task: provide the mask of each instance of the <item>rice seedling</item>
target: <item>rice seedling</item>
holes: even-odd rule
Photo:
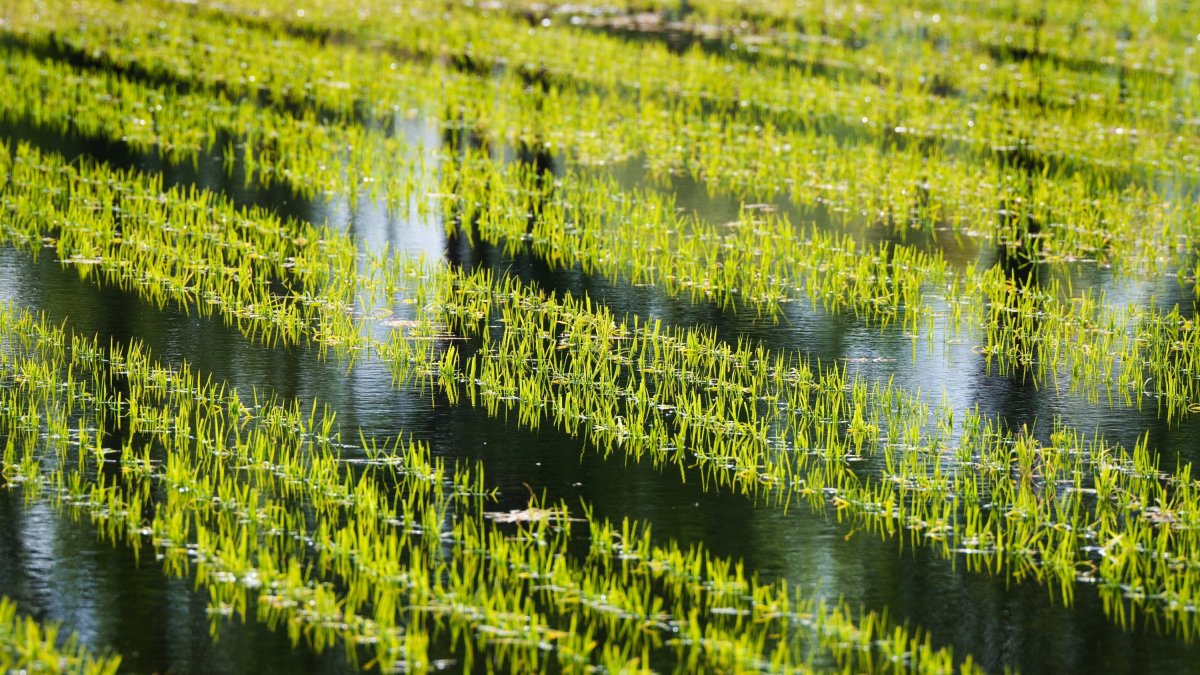
[[[31,618],[18,615],[16,604],[6,597],[0,597],[0,668],[7,672],[76,672],[88,675],[108,675],[117,673],[122,659],[116,655],[93,655],[72,636],[60,642],[57,626],[41,624]]]

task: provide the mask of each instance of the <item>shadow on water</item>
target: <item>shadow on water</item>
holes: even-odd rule
[[[488,482],[501,490],[498,510],[524,507],[529,488],[573,505],[585,499],[603,519],[635,518],[652,524],[656,538],[703,544],[717,555],[745,560],[748,570],[867,609],[888,610],[893,618],[929,629],[936,644],[951,644],[961,656],[969,653],[995,671],[1007,665],[1027,671],[1172,672],[1198,655],[1197,649],[1146,631],[1124,632],[1106,620],[1094,594],[1083,588],[1073,609],[1056,606],[1043,588],[958,571],[927,549],[902,551],[872,535],[848,533],[845,527],[801,508],[785,513],[732,494],[705,492],[695,478],[681,484],[677,472],[604,460],[571,437],[547,427],[534,432],[488,417],[482,410],[447,404],[440,396],[393,388],[385,367],[369,362],[345,375],[338,364],[323,362],[306,349],[269,349],[253,345],[216,319],[197,318],[172,309],[159,311],[112,288],[98,286],[44,258],[36,263],[10,250],[0,249],[0,299],[46,310],[51,321],[65,321],[74,330],[116,342],[137,336],[160,358],[176,364],[186,359],[194,368],[246,391],[253,387],[306,401],[315,397],[330,404],[347,433],[358,427],[382,438],[406,432],[430,443],[437,456],[483,461]],[[0,584],[38,617],[64,621],[92,644],[120,649],[132,670],[175,670],[181,672],[343,670],[338,649],[318,658],[258,626],[224,625],[219,643],[208,644],[204,599],[186,580],[168,580],[145,555],[139,568],[127,547],[113,547],[97,540],[89,525],[74,523],[41,506],[23,507],[16,492],[0,492]],[[1114,660],[1094,651],[1097,644],[1139,657]]]

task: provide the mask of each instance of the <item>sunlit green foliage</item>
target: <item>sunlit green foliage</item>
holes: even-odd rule
[[[69,672],[85,675],[112,675],[119,671],[121,660],[119,656],[108,655],[97,657],[80,645],[73,635],[62,641],[58,640],[58,626],[41,624],[31,618],[17,615],[17,605],[7,598],[0,596],[0,670],[6,673]]]
[[[109,350],[6,307],[0,307],[0,337],[8,379],[0,384],[0,425],[32,442],[28,460],[3,466],[42,485],[61,508],[92,521],[106,538],[135,547],[148,543],[168,574],[191,574],[207,592],[214,634],[227,617],[264,621],[318,651],[341,644],[352,661],[385,669],[425,670],[431,667],[430,648],[447,639],[468,670],[475,658],[519,672],[598,665],[610,670],[647,670],[667,653],[681,669],[804,670],[819,666],[853,670],[952,672],[951,653],[933,649],[927,639],[867,613],[856,625],[847,610],[800,597],[783,584],[762,584],[736,564],[702,550],[654,543],[647,525],[603,521],[572,517],[567,505],[532,500],[522,511],[488,511],[493,499],[478,466],[449,467],[411,439],[383,446],[363,436],[352,450],[340,441],[333,414],[314,405],[310,411],[268,400],[247,400],[188,371],[159,366],[138,346]],[[15,643],[15,653],[42,662],[53,654]],[[123,447],[105,447],[105,429],[122,426]],[[567,547],[578,536],[589,541],[586,555],[572,554]],[[38,413],[29,416],[17,403],[28,402]]]
[[[1200,409],[1200,335],[1189,308],[1109,302],[1103,292],[1073,287],[1081,269],[1103,268],[1130,282],[1171,275],[1197,295],[1198,19],[1192,6],[1090,10],[1082,3],[857,4],[694,1],[682,16],[675,2],[615,3],[594,10],[566,3],[319,2],[125,3],[7,2],[0,23],[5,38],[0,120],[13,127],[96,141],[173,163],[220,157],[221,171],[322,199],[369,200],[442,218],[447,234],[624,284],[651,285],[671,299],[776,317],[798,305],[853,316],[869,328],[929,340],[969,339],[988,373],[1017,374],[1097,404],[1153,408],[1169,422]],[[346,360],[383,359],[401,387],[419,386],[532,428],[549,423],[604,453],[657,466],[714,489],[734,489],[761,505],[813,509],[909,546],[929,546],[975,571],[1042,583],[1068,604],[1081,584],[1096,584],[1111,619],[1124,625],[1146,614],[1186,639],[1196,635],[1199,486],[1187,465],[1163,474],[1147,438],[1126,449],[1055,421],[1048,440],[894,385],[747,341],[730,344],[701,327],[670,326],[489,273],[394,257],[317,223],[295,222],[199,188],[164,186],[161,176],[10,140],[0,153],[0,240],[156,302],[216,315],[268,345],[307,344]],[[490,658],[514,670],[585,667],[645,669],[665,656],[679,669],[950,669],[951,655],[871,614],[855,617],[745,576],[735,563],[653,540],[647,523],[611,524],[535,498],[523,512],[495,515],[478,466],[445,467],[411,439],[381,448],[365,437],[353,458],[335,444],[333,416],[283,401],[249,401],[186,370],[157,367],[135,344],[109,353],[11,312],[3,314],[3,483],[92,519],[108,538],[135,546],[148,537],[170,574],[192,574],[210,595],[214,618],[253,615],[319,650],[340,642],[360,665],[423,669],[447,628],[456,659]],[[711,194],[743,200],[736,220],[716,223],[677,207],[670,176],[690,175]],[[928,233],[976,243],[1000,260],[949,260]],[[95,432],[115,415],[129,417],[129,447],[103,449]],[[607,166],[643,164],[648,184],[623,186]],[[664,31],[684,39],[687,49],[632,37]],[[585,536],[591,553],[570,557],[567,543]],[[148,517],[153,484],[170,487]],[[129,380],[127,393],[109,390],[116,373]],[[434,128],[433,142],[409,129]]]

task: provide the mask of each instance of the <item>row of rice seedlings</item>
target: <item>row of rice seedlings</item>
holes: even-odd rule
[[[982,331],[979,350],[987,365],[1002,374],[1022,374],[1042,386],[1063,387],[1092,401],[1142,408],[1148,400],[1169,423],[1196,410],[1200,400],[1200,384],[1194,374],[1200,352],[1194,322],[1183,315],[1178,304],[1165,311],[1157,307],[1153,297],[1146,304],[1110,305],[1103,293],[1083,292],[1072,297],[1057,281],[1041,286],[1016,284],[996,267],[969,282],[979,284],[959,298],[954,315]],[[971,305],[972,300],[983,300],[985,304]]]
[[[1106,71],[1125,64],[1132,75],[1171,76],[1187,69],[1186,52],[1195,38],[1188,6],[1156,7],[1152,10],[1125,6],[1097,13],[1084,3],[976,3],[916,2],[871,4],[827,3],[817,5],[758,1],[732,4],[707,0],[690,1],[684,11],[674,2],[625,3],[617,2],[598,7],[553,1],[508,0],[502,7],[558,21],[568,19],[574,24],[589,23],[627,29],[683,31],[706,36],[723,36],[756,56],[775,44],[799,50],[822,48],[857,52],[871,49],[882,71],[895,66],[884,58],[896,52],[878,50],[889,42],[921,41],[1004,54],[1016,59],[1043,58],[1084,71]]]
[[[752,64],[787,63],[806,70],[853,80],[899,83],[941,97],[982,98],[1033,109],[1076,109],[1099,106],[1110,112],[1120,111],[1139,128],[1146,119],[1162,119],[1164,112],[1176,107],[1172,98],[1193,79],[1194,35],[1172,39],[1186,19],[1171,27],[1168,20],[1142,26],[1134,39],[1128,25],[1106,30],[1097,27],[1093,14],[1080,7],[1070,22],[1046,22],[1044,9],[1036,8],[1024,17],[1014,14],[998,20],[981,11],[948,6],[917,8],[890,3],[874,7],[856,6],[855,11],[829,12],[816,24],[798,24],[782,28],[740,18],[730,23],[694,22],[695,15],[669,24],[669,42],[695,42],[711,53],[724,53]],[[575,16],[569,21],[624,33],[661,34],[661,27],[639,25],[641,17]],[[1129,130],[1131,125],[1113,124],[1110,128]]]
[[[742,62],[756,70],[786,64],[810,77],[838,78],[843,89],[849,83],[889,84],[904,90],[909,99],[932,95],[935,107],[969,109],[981,118],[1023,106],[1040,115],[1009,115],[1011,139],[1024,138],[1054,157],[1098,156],[1089,149],[1071,151],[1068,139],[1079,129],[1102,145],[1113,143],[1104,135],[1143,134],[1149,128],[1170,123],[1168,118],[1181,112],[1178,94],[1189,87],[1195,75],[1189,68],[1195,48],[1191,36],[1171,44],[1161,39],[1171,28],[1166,20],[1136,39],[1139,55],[1149,55],[1150,62],[1140,60],[1123,44],[1108,53],[1106,61],[1089,61],[1090,49],[1076,46],[1060,52],[1044,47],[1043,33],[1072,34],[1083,42],[1094,27],[1078,20],[1069,25],[1048,27],[1035,15],[1030,18],[1031,27],[1010,17],[999,23],[949,7],[924,11],[891,5],[869,8],[859,4],[854,12],[825,12],[818,35],[804,34],[804,24],[783,32],[759,33],[741,17],[730,24],[672,22],[670,42],[689,31],[709,52],[728,62]],[[600,15],[593,18],[580,5],[568,5],[563,13],[585,12],[570,17],[570,25],[589,24],[634,31],[642,17]],[[1069,125],[1058,125],[1067,137],[1045,138],[1037,131],[1041,114],[1053,115],[1070,109]],[[938,127],[904,122],[897,128],[928,139]],[[566,24],[565,17],[549,17],[547,5],[528,9],[524,17],[539,16],[548,23]],[[1093,126],[1080,118],[1080,111],[1103,110],[1107,123]],[[855,27],[847,30],[841,19],[849,17]],[[861,23],[866,11],[872,15],[870,23]],[[966,135],[977,135],[979,129],[966,129]],[[1109,159],[1098,164],[1116,168]],[[657,30],[652,21],[648,33]]]
[[[589,552],[584,558],[567,551],[576,529],[565,505],[547,505],[534,498],[523,512],[486,512],[492,500],[479,466],[448,468],[417,441],[382,448],[368,438],[353,456],[341,455],[334,416],[326,410],[242,398],[188,370],[161,367],[139,345],[101,349],[96,341],[71,337],[6,306],[0,309],[0,334],[28,340],[58,340],[59,361],[34,350],[13,352],[14,366],[35,375],[2,390],[7,399],[35,399],[44,415],[40,420],[21,419],[12,411],[0,411],[0,428],[40,430],[46,442],[38,446],[56,468],[47,477],[61,507],[92,520],[105,537],[140,548],[148,539],[168,575],[190,574],[207,593],[216,631],[227,617],[264,621],[318,651],[342,644],[353,662],[386,670],[430,670],[442,640],[469,671],[476,658],[498,668],[526,671],[588,668],[647,671],[664,662],[679,670],[807,670],[815,665],[859,672],[953,672],[952,653],[932,647],[928,636],[891,625],[874,612],[854,624],[848,611],[803,598],[782,584],[762,584],[732,561],[714,557],[702,548],[655,543],[646,526],[628,520],[617,526],[586,513]],[[76,420],[82,433],[72,443],[45,430]],[[75,373],[85,390],[70,393],[57,384],[64,372]],[[121,427],[121,447],[105,448],[102,430]],[[969,657],[962,668],[975,672]]]
[[[1059,115],[1052,109],[1036,116],[1012,115],[1005,100],[991,109],[985,101],[961,102],[936,96],[926,101],[924,92],[826,81],[809,73],[801,92],[789,84],[799,75],[796,71],[744,66],[714,57],[690,59],[657,49],[573,33],[562,34],[542,30],[533,35],[520,23],[466,16],[460,21],[443,21],[421,13],[419,25],[410,29],[410,14],[391,18],[404,23],[390,34],[404,36],[403,48],[411,51],[413,43],[449,51],[461,44],[475,61],[507,63],[517,44],[527,63],[537,63],[536,77],[552,76],[556,89],[571,89],[571,80],[585,78],[591,86],[628,91],[628,83],[637,81],[634,98],[658,100],[656,92],[669,91],[674,97],[701,90],[707,98],[728,102],[731,119],[747,126],[762,122],[766,128],[788,126],[789,111],[802,110],[800,124],[836,120],[851,128],[867,130],[876,138],[897,140],[943,136],[959,150],[975,148],[986,158],[1007,147],[1028,155],[1117,168],[1135,155],[1146,158],[1149,172],[1133,171],[1154,177],[1164,169],[1163,162],[1178,164],[1170,173],[1192,171],[1183,148],[1189,141],[1174,130],[1179,92],[1173,85],[1156,94],[1122,88],[1123,95],[1145,104],[1164,118],[1152,120],[1126,120],[1106,114],[1094,119],[1087,110],[1071,109],[1060,118],[1039,121],[1047,115]],[[1008,72],[1012,68],[982,68],[973,60],[965,71],[978,74],[996,71],[1017,81],[1060,83],[1064,79],[1054,72]],[[888,62],[910,67],[929,62],[944,62],[945,58],[876,59],[867,55],[866,63]],[[290,12],[276,16],[283,23],[299,22],[308,30],[319,30],[312,22],[318,11],[297,18]],[[1098,97],[1072,91],[1075,107],[1084,106]],[[559,41],[587,41],[588,49],[564,50]],[[697,86],[689,86],[693,69],[705,72]],[[746,106],[756,109],[753,117],[738,117]],[[747,69],[733,77],[726,71],[730,67]],[[459,37],[442,35],[449,24]],[[373,39],[387,39],[386,31],[370,34]],[[1004,87],[984,83],[982,91]],[[696,106],[687,106],[682,111],[696,113]],[[1160,77],[1148,80],[1162,87]],[[788,100],[772,101],[784,94]],[[371,13],[374,26],[379,18]]]
[[[922,298],[922,288],[946,286],[945,260],[906,246],[860,246],[853,237],[814,229],[803,237],[787,219],[765,209],[744,210],[739,220],[718,225],[679,212],[670,196],[654,190],[621,191],[612,180],[573,172],[563,176],[539,175],[536,169],[522,164],[498,166],[487,157],[471,156],[441,171],[448,235],[475,237],[513,251],[530,251],[553,266],[581,266],[586,273],[661,287],[670,295],[689,295],[692,299],[732,308],[747,307],[774,315],[783,303],[807,299],[833,312],[849,310],[887,323],[903,315],[915,333],[932,308]]]
[[[1104,179],[1047,164],[1041,175],[1021,181],[1006,150],[996,160],[964,159],[944,150],[907,146],[894,152],[871,144],[842,147],[822,130],[777,128],[773,123],[751,124],[718,112],[714,119],[675,96],[636,100],[599,91],[579,92],[556,85],[534,104],[495,107],[489,100],[466,117],[485,121],[482,125],[564,148],[584,159],[599,146],[612,146],[601,158],[628,154],[631,148],[643,149],[651,166],[689,171],[706,178],[711,186],[767,194],[781,190],[803,204],[827,200],[852,213],[864,212],[903,223],[948,220],[959,228],[977,228],[976,214],[1003,209],[1020,217],[1000,219],[1018,230],[994,234],[1000,241],[1022,241],[1031,234],[1022,223],[1048,223],[1038,236],[1042,254],[1051,259],[1075,259],[1105,254],[1134,263],[1154,262],[1157,256],[1176,253],[1175,232],[1186,232],[1192,215],[1187,204],[1179,205],[1143,186],[1134,185],[1118,190],[1106,189]],[[968,128],[992,124],[996,133],[1008,134],[1014,122],[1011,115],[947,113],[959,122],[968,117]],[[171,43],[171,49],[135,51],[139,63],[148,61],[166,69],[187,45]],[[875,96],[852,94],[868,120],[886,110]],[[848,96],[839,87],[815,80],[809,86],[817,100]],[[1173,131],[1154,157],[1186,157]],[[994,147],[1014,148],[1011,137],[981,142],[987,158],[997,154]],[[916,129],[920,124],[903,111],[885,125]],[[638,59],[638,72],[668,72],[672,82],[679,80],[677,70],[647,68],[646,59]],[[1070,138],[1067,149],[1098,148],[1094,139]],[[1126,158],[1136,154],[1124,146],[1102,150],[1105,157]],[[782,84],[795,74],[785,73],[767,91],[793,91]],[[1061,138],[1072,123],[1062,122],[1046,138]],[[296,86],[294,69],[281,71],[277,77]],[[382,61],[377,68],[364,68],[360,78],[389,69]],[[246,57],[242,54],[229,64],[233,77]],[[1133,227],[1149,219],[1162,224],[1155,228]],[[719,81],[743,81],[727,75],[721,65]],[[186,75],[193,71],[182,63],[173,70]],[[1142,135],[1136,135],[1138,146],[1153,147]],[[1022,157],[1031,151],[1026,147],[1013,150]],[[717,65],[711,64],[709,79],[716,78]],[[539,119],[524,120],[533,109]],[[839,100],[836,110],[850,109]],[[156,43],[148,38],[137,45]],[[1022,130],[1019,140],[1030,140]],[[942,129],[943,121],[929,124]],[[1093,192],[1101,188],[1100,202]]]
[[[310,45],[290,45],[287,35],[230,26],[204,41],[182,14],[163,13],[146,4],[136,12],[119,12],[105,19],[102,14],[115,8],[116,4],[59,5],[28,2],[6,7],[5,32],[41,49],[64,51],[86,45],[79,53],[83,60],[154,80],[171,82],[182,72],[193,86],[211,92],[224,91],[235,100],[243,95],[293,109],[313,107],[326,114],[350,118],[365,99],[382,102],[391,98],[384,93],[385,79],[375,77],[376,85],[365,92],[354,87],[369,80],[354,73],[364,64],[355,61],[361,50],[341,50],[336,58],[316,58],[300,61],[288,59],[301,51],[315,57],[330,50],[319,50]],[[377,111],[380,116],[394,112],[390,105]],[[198,29],[211,29],[211,23],[199,22]],[[235,49],[244,53],[244,58],[236,60]],[[151,33],[147,30],[152,24],[158,28]]]
[[[42,624],[30,617],[18,615],[16,603],[6,597],[0,596],[0,670],[6,673],[49,672],[70,672],[85,675],[115,675],[119,670],[121,659],[119,655],[111,654],[95,655],[79,643],[75,635],[68,636],[65,640],[59,640],[59,626]]]
[[[38,58],[25,51],[4,49],[0,120],[38,125],[56,132],[115,140],[139,152],[154,152],[173,162],[196,161],[203,151],[224,151],[228,170],[235,156],[242,158],[247,176],[267,185],[284,181],[302,195],[335,195],[354,200],[360,195],[386,200],[393,208],[426,191],[414,182],[428,174],[426,154],[410,145],[402,135],[357,125],[322,124],[310,109],[289,114],[242,99],[233,102],[223,93],[194,93],[171,87],[159,88],[112,72],[79,70],[65,62]]]
[[[218,312],[230,323],[271,343],[293,344],[311,340],[349,352],[360,349],[355,309],[360,293],[369,293],[348,270],[354,270],[360,255],[353,241],[307,223],[282,222],[261,208],[237,209],[227,200],[206,191],[189,188],[163,189],[161,177],[113,169],[87,161],[75,165],[22,144],[0,151],[0,175],[6,176],[0,237],[37,255],[41,248],[53,248],[62,264],[77,266],[82,276],[95,273],[160,305],[170,302],[205,313]]]
[[[681,470],[694,465],[704,481],[783,504],[799,498],[817,508],[832,506],[838,517],[913,545],[929,545],[949,557],[966,555],[969,567],[1046,583],[1068,603],[1079,581],[1098,584],[1107,599],[1121,598],[1188,638],[1195,635],[1196,584],[1200,567],[1187,563],[1200,540],[1193,518],[1200,490],[1187,465],[1163,475],[1143,441],[1131,453],[1065,427],[1055,427],[1049,445],[969,412],[957,425],[953,408],[943,405],[932,411],[915,395],[887,383],[871,385],[849,377],[843,369],[821,369],[801,360],[742,345],[731,346],[703,333],[622,322],[586,300],[555,300],[510,281],[498,284],[484,274],[439,280],[442,319],[481,339],[481,350],[463,359],[451,350],[439,354],[397,338],[381,348],[381,355],[398,363],[397,378],[424,375],[493,415],[515,415],[520,423],[534,428],[547,420],[571,434],[584,435],[598,448]],[[1121,543],[1121,557],[1109,559],[1107,550]],[[486,327],[498,319],[504,328],[498,336]],[[448,365],[463,364],[457,381]]]
[[[1124,114],[1159,116],[1163,110],[1128,108],[1125,100],[1173,102],[1180,86],[1187,87],[1189,40],[1167,45],[1158,40],[1164,34],[1153,30],[1138,41],[1139,48],[1152,45],[1161,63],[1175,59],[1179,71],[1163,74],[1132,66],[1118,93],[1117,80],[1074,71],[1066,59],[1046,59],[1006,64],[996,56],[1022,49],[1014,44],[1007,50],[983,49],[978,39],[994,39],[995,24],[979,26],[974,15],[959,13],[943,22],[921,12],[914,16],[898,12],[886,18],[879,17],[850,45],[838,37],[837,16],[823,23],[823,39],[805,39],[788,33],[784,63],[812,78],[840,78],[842,87],[852,88],[860,83],[909,83],[909,89],[920,98],[930,96],[935,107],[957,105],[948,94],[977,94],[1005,103],[1033,100],[1052,108],[1067,105],[1085,110],[1094,107]],[[531,32],[527,15],[513,19],[495,11],[504,5],[465,6],[452,8],[417,3],[400,12],[391,7],[359,4],[360,13],[346,13],[344,3],[321,3],[299,16],[283,3],[254,2],[209,7],[206,14],[220,16],[239,11],[238,19],[258,25],[287,25],[293,32],[325,38],[336,36],[362,41],[381,41],[414,49],[467,47],[471,58],[512,63],[514,50],[528,63],[554,74],[583,73],[608,85],[636,81],[648,85],[647,77],[661,83],[662,72],[683,74],[677,88],[686,88],[699,64],[720,61],[738,70],[737,87],[727,82],[704,88],[710,100],[735,91],[755,105],[759,83],[781,68],[780,62],[755,57],[743,64],[737,39],[720,55],[674,54],[663,45],[631,43],[558,27],[569,23],[549,17]],[[557,53],[569,35],[587,47],[578,53]],[[641,61],[646,72],[638,78],[630,65]],[[1028,29],[1007,20],[1003,28],[1018,32]],[[1079,88],[1095,88],[1099,96],[1079,96]],[[740,45],[762,54],[764,42]],[[596,68],[597,63],[612,64],[606,75]],[[455,23],[457,36],[445,30],[446,23]],[[747,65],[754,67],[745,80],[740,76]],[[1108,52],[1126,58],[1127,48]],[[875,32],[887,34],[887,39],[872,39]],[[1028,92],[1026,96],[1013,96],[1011,90]],[[897,35],[913,35],[914,39],[895,39]],[[664,62],[684,66],[672,70]]]

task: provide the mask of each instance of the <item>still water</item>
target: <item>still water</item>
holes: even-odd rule
[[[183,363],[247,393],[253,389],[332,406],[348,439],[361,429],[380,438],[406,433],[429,443],[438,456],[483,461],[488,484],[500,490],[499,510],[524,507],[530,489],[573,505],[585,499],[602,519],[634,518],[650,523],[656,539],[703,544],[715,554],[741,560],[763,579],[786,579],[793,587],[869,610],[886,610],[893,620],[928,629],[936,645],[952,645],[959,658],[969,654],[991,672],[1011,667],[1027,672],[1187,672],[1200,662],[1200,647],[1159,636],[1151,629],[1121,630],[1104,617],[1097,595],[1082,587],[1072,608],[1063,608],[1045,588],[973,574],[931,552],[863,534],[799,507],[786,512],[728,494],[704,492],[698,482],[615,458],[607,462],[577,440],[547,427],[535,432],[429,393],[395,389],[384,366],[368,361],[350,370],[302,348],[268,349],[249,342],[219,320],[153,307],[120,290],[96,284],[43,255],[36,262],[24,253],[0,248],[0,301],[46,312],[50,319],[103,342],[141,340],[164,362]],[[1200,459],[1200,422],[1194,417],[1170,428],[1152,412],[1101,407],[1023,379],[988,373],[969,339],[936,335],[927,341],[796,303],[775,320],[670,298],[660,292],[584,274],[576,269],[553,269],[529,255],[509,256],[497,247],[447,237],[440,221],[413,208],[396,215],[375,204],[301,198],[283,186],[266,187],[247,181],[238,164],[226,174],[220,157],[208,156],[193,165],[171,165],[99,142],[83,143],[33,129],[9,127],[1,131],[71,155],[105,156],[117,164],[162,173],[167,183],[192,184],[345,231],[371,250],[389,249],[520,277],[556,293],[588,294],[621,316],[635,314],[679,326],[707,326],[729,342],[744,338],[838,363],[871,380],[889,379],[936,402],[944,398],[959,411],[978,406],[981,412],[1046,431],[1054,418],[1129,446],[1147,429],[1166,466]],[[92,647],[117,649],[134,672],[344,672],[350,669],[338,649],[317,656],[257,624],[224,623],[217,641],[210,640],[205,597],[187,581],[164,576],[146,550],[139,565],[131,549],[100,542],[89,523],[74,522],[42,504],[25,505],[18,491],[0,490],[0,590],[37,618],[62,622]],[[1178,287],[1128,285],[1102,270],[1082,271],[1076,285],[1102,289],[1124,302],[1147,302],[1153,295],[1161,307],[1181,300]],[[713,198],[685,178],[670,184],[680,206],[717,223],[737,216],[737,202]],[[980,245],[934,232],[921,234],[954,264],[991,263],[995,253]],[[623,185],[644,182],[644,171],[635,163],[616,169]],[[418,125],[405,131],[432,146],[442,142],[436,128]],[[797,222],[820,214],[793,212]]]
[[[1144,630],[1125,632],[1105,619],[1096,596],[1084,588],[1071,609],[1061,607],[1044,588],[968,573],[928,551],[903,549],[897,542],[857,533],[804,509],[781,510],[754,505],[744,497],[703,492],[696,480],[681,484],[677,475],[618,460],[604,461],[573,438],[546,428],[533,432],[489,418],[484,412],[415,391],[395,390],[381,364],[367,362],[349,372],[305,349],[267,349],[251,343],[216,319],[157,309],[117,289],[99,286],[43,256],[36,263],[23,253],[0,249],[0,300],[42,310],[77,331],[119,341],[142,339],[161,360],[189,364],[246,392],[253,388],[303,400],[316,398],[332,405],[348,438],[358,428],[382,437],[406,432],[430,443],[436,455],[482,460],[489,483],[500,488],[500,510],[523,507],[529,486],[553,499],[588,500],[598,516],[618,520],[626,516],[652,523],[656,538],[703,543],[716,554],[739,559],[765,579],[783,579],[806,592],[844,599],[853,607],[888,611],[893,619],[930,630],[936,644],[951,644],[960,656],[970,653],[990,671],[1012,666],[1027,672],[1185,672],[1200,654],[1200,649]],[[317,657],[256,624],[225,623],[216,642],[209,640],[205,598],[186,581],[165,577],[146,554],[138,566],[130,549],[100,542],[89,524],[73,522],[42,505],[24,506],[18,492],[0,491],[0,588],[38,618],[60,621],[95,647],[111,646],[126,656],[126,668],[139,672],[294,671],[342,672],[348,668],[337,649]],[[703,322],[731,335],[749,332],[774,345],[803,346],[825,358],[882,358],[862,370],[869,376],[897,375],[932,385],[958,382],[963,400],[1012,416],[1045,414],[1048,404],[1086,416],[1091,408],[982,371],[918,349],[915,363],[910,340],[826,315],[798,324],[778,324],[669,301],[576,275],[571,292],[586,289],[623,311],[642,311],[688,325]],[[1111,426],[1141,429],[1150,416],[1111,410]],[[1160,437],[1185,443],[1187,430],[1163,428]],[[496,258],[512,270],[534,262]]]

